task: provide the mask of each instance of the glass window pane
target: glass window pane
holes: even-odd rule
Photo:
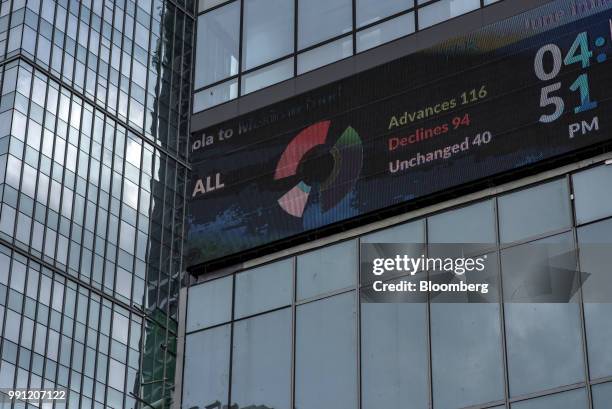
[[[356,325],[355,321],[356,313],[355,292],[350,292],[326,299],[298,306],[296,312],[295,407],[302,409],[319,409],[323,408],[346,409],[353,409],[357,407],[357,389],[356,384],[357,374]]]
[[[504,382],[499,303],[487,303],[462,304],[455,303],[431,303],[431,314],[432,371],[434,400],[436,409],[451,409],[470,406],[504,399]],[[457,382],[458,379],[470,380],[463,382]]]
[[[375,258],[382,258],[391,257],[395,254],[405,254],[415,257],[419,257],[424,254],[426,250],[425,239],[425,221],[423,219],[384,229],[361,237],[361,244],[370,243],[398,243],[398,244],[379,246],[371,246],[361,245],[361,259],[362,267],[360,271],[360,282],[362,285],[374,280],[374,276],[368,272],[371,270],[368,264]],[[402,270],[385,275],[386,279],[396,276],[403,275]]]
[[[426,303],[361,303],[362,339],[361,351],[362,361],[362,409],[396,408],[419,409],[427,407],[429,399],[427,365],[427,334]]]
[[[509,243],[571,226],[571,217],[569,201],[569,192],[565,179],[561,179],[516,192],[500,197],[498,202],[499,206],[500,239],[502,243]]]
[[[352,0],[299,0],[298,11],[298,41],[299,49],[305,48],[334,37],[351,31],[352,27]]]
[[[357,33],[357,52],[361,52],[396,39],[409,34],[414,33],[415,29],[414,13],[412,12],[407,14],[382,23],[361,31]]]
[[[403,224],[387,228],[361,237],[361,243],[425,243],[425,226],[424,219],[412,222]]]
[[[612,215],[612,166],[600,166],[572,175],[575,200],[575,205],[577,222],[580,224]]]
[[[293,262],[292,258],[282,261],[270,264],[251,270],[236,275],[236,285],[235,318],[239,318],[257,313],[291,304],[292,298],[292,282]]]
[[[231,319],[232,287],[232,276],[214,280],[189,288],[188,299],[186,332],[189,332],[226,322]]]
[[[419,10],[419,28],[423,29],[449,19],[466,13],[479,8],[480,6],[480,0],[442,0],[433,4],[426,6]]]
[[[243,61],[242,70],[247,70],[291,53],[294,48],[294,0],[244,0],[244,20]]]
[[[584,381],[584,369],[581,334],[580,309],[578,303],[558,302],[553,298],[548,302],[537,303],[528,301],[546,300],[547,294],[537,294],[534,290],[535,280],[544,281],[545,277],[553,284],[562,281],[568,270],[573,271],[576,261],[563,256],[573,251],[573,242],[571,232],[562,235],[515,247],[502,251],[503,292],[505,302],[505,318],[510,391],[512,396],[520,395]],[[543,265],[551,260],[560,260],[547,269],[542,269]],[[547,277],[535,272],[547,272]],[[547,368],[545,372],[540,369]]]
[[[221,4],[230,0],[199,0],[199,12],[200,12],[204,11]]]
[[[357,28],[361,27],[405,10],[412,8],[414,5],[414,0],[356,0],[356,8]]]
[[[235,323],[233,339],[232,396],[232,404],[237,404],[239,408],[256,407],[265,407],[279,409],[289,409],[291,394],[291,309],[288,308]]]
[[[231,100],[237,98],[238,94],[238,79],[234,79],[223,83],[201,91],[194,94],[194,103],[193,112],[196,113]]]
[[[612,383],[606,383],[604,384],[595,385],[592,387],[593,409],[607,409],[612,401]]]
[[[575,409],[587,409],[587,397],[584,389],[579,389],[548,396],[527,400],[511,404],[511,409],[558,409],[562,408]]]
[[[578,229],[578,240],[580,248],[580,266],[583,273],[583,291],[585,321],[589,359],[589,366],[591,378],[596,379],[612,375],[612,355],[609,350],[612,343],[612,296],[612,233],[612,219],[593,224]]]
[[[243,75],[242,88],[241,94],[247,94],[277,83],[278,83],[293,77],[294,71],[294,58],[289,58],[245,75]]]
[[[357,249],[356,242],[352,240],[331,246],[326,247],[298,256],[297,263],[297,298],[301,300],[321,294],[355,285],[357,264]]]
[[[198,17],[197,36],[196,45],[195,84],[194,88],[197,89],[238,73],[240,2],[236,1],[209,12]]]
[[[221,402],[221,405],[227,405],[229,387],[230,325],[222,326],[186,336],[185,357],[186,355],[183,382],[183,407],[208,407],[214,407],[216,401]]]
[[[435,243],[475,243],[492,244],[496,243],[495,230],[494,201],[489,200],[435,215],[428,219],[428,237],[430,242]]]
[[[298,56],[298,74],[302,74],[315,69],[342,59],[351,56],[353,52],[352,47],[352,36],[348,36],[317,48],[303,53]]]

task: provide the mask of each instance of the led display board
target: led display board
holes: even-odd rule
[[[612,97],[612,0],[567,1],[559,0],[463,36],[193,134],[191,142],[192,177],[188,188],[190,197],[186,258],[188,267],[291,238],[445,190],[558,157],[611,139]]]

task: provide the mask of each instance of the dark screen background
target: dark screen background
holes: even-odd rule
[[[523,167],[611,139],[610,128],[611,112],[610,91],[612,87],[610,5],[574,16],[570,1],[556,1],[539,8],[456,39],[205,130],[192,136],[192,142],[208,139],[212,144],[191,151],[193,169],[188,194],[192,193],[197,180],[209,177],[213,186],[217,172],[224,187],[194,196],[189,206],[186,263],[188,267],[305,233],[332,224],[355,218],[446,189]],[[307,158],[316,162],[316,156],[326,156],[347,127],[352,127],[360,137],[363,164],[358,179],[347,182],[351,186],[333,186],[347,193],[330,209],[323,209],[317,178],[304,172],[312,172],[313,166],[301,166],[293,177],[275,180],[274,174],[278,161],[289,143],[304,128],[323,120],[332,121],[325,144]],[[534,65],[537,52],[543,45],[555,43],[566,58],[579,33],[586,31],[592,57],[586,69],[580,63],[564,64],[555,78],[544,82],[536,76]],[[279,206],[278,199],[302,180],[309,180],[312,188],[302,217],[291,216]],[[554,112],[553,106],[540,107],[542,87],[561,82],[560,90],[549,93],[562,98],[565,104],[563,115],[551,123],[540,123],[540,116]],[[579,76],[587,73],[591,100],[597,101],[598,107],[582,113],[573,111],[580,103],[580,92],[569,89]],[[420,129],[443,130],[445,123],[449,130],[424,140],[389,151],[389,139],[407,137]],[[390,172],[390,165],[446,148],[452,154],[397,172]],[[392,117],[400,118],[438,104],[439,112],[444,102],[448,104],[445,111],[389,129]],[[527,29],[527,21],[542,21],[543,17],[551,26]],[[552,55],[548,52],[542,62],[547,73],[553,69]],[[596,116],[598,128],[582,133],[583,121],[591,126]],[[569,126],[580,124],[580,131],[570,139]],[[594,46],[598,36],[607,39],[603,46]],[[460,127],[453,129],[453,117],[461,119]],[[609,54],[607,61],[597,62],[599,54]],[[564,13],[556,22],[548,18],[556,13]],[[490,133],[490,141],[483,143],[484,137]],[[341,161],[348,158],[340,151]],[[452,99],[456,106],[450,109]]]

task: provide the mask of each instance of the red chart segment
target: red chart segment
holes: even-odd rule
[[[289,144],[283,153],[276,168],[274,179],[276,180],[285,178],[296,174],[299,163],[306,154],[309,151],[317,145],[321,145],[325,143],[330,125],[331,121],[321,121],[305,129],[296,136]]]

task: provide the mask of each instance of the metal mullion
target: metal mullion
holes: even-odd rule
[[[431,295],[429,291],[426,294],[426,326],[427,332],[426,336],[427,358],[427,376],[428,398],[428,408],[431,409],[434,407],[433,380],[432,353],[432,335],[431,312],[432,308],[431,303]],[[425,257],[429,257],[429,238],[428,217],[423,218],[424,235],[425,249],[424,248]],[[431,279],[429,270],[424,270],[427,280]]]
[[[298,69],[297,55],[298,51],[299,17],[298,11],[299,9],[299,0],[294,0],[294,46],[292,54],[294,58],[294,68],[293,77],[297,77]],[[308,0],[301,0],[304,1]]]
[[[96,67],[94,79],[93,102],[93,106],[99,105],[98,98],[98,80],[100,68],[101,60],[101,51],[103,42],[105,38],[103,34],[104,20],[104,16],[106,7],[104,3],[102,3],[100,19],[101,20],[100,27],[98,47],[98,53],[96,57]],[[85,69],[85,87],[83,94],[87,96],[87,84],[88,64],[86,64]],[[94,29],[91,26],[91,22],[93,19],[94,12],[92,7],[90,14],[90,31]],[[106,109],[105,108],[107,100],[105,96],[105,100],[102,109]],[[89,51],[87,54],[87,63],[89,60]],[[108,73],[106,73],[106,81],[108,82]],[[111,51],[109,48],[109,60],[111,55]],[[113,34],[111,28],[111,39]],[[110,71],[110,60],[108,66]],[[110,41],[112,47],[112,43],[109,39],[109,43]],[[108,90],[108,83],[106,89]],[[89,39],[88,44],[89,46]]]
[[[110,376],[110,372],[111,358],[112,360],[111,354],[113,338],[114,321],[113,317],[115,313],[115,307],[114,303],[111,303],[110,322],[110,326],[108,336],[109,340],[108,345],[108,353],[106,354],[107,358],[107,364],[106,371],[103,382],[105,386],[105,391],[103,392],[104,400],[103,404],[108,408],[108,388],[110,388],[109,382]],[[101,312],[104,307],[101,303]],[[128,311],[128,316],[129,314],[129,309]],[[128,317],[128,322],[129,320],[129,315]],[[94,397],[95,393],[94,391]],[[94,400],[95,401],[95,396]]]
[[[91,298],[90,294],[87,294],[87,308],[85,316],[85,323],[83,324],[85,328],[85,339],[83,345],[83,356],[81,361],[81,365],[82,371],[80,372],[81,380],[81,384],[78,392],[81,398],[83,395],[83,387],[85,375],[85,363],[87,355],[88,324],[91,311]],[[75,312],[78,307],[79,289],[77,284],[77,294],[76,301],[75,303],[76,305]],[[74,322],[74,328],[76,328],[78,321],[75,313]],[[73,342],[78,342],[74,338],[74,330],[73,333]],[[100,310],[102,310],[102,303],[100,303]],[[95,382],[94,384],[94,397],[95,395]],[[72,370],[72,360],[70,369]]]
[[[501,251],[500,242],[501,244],[499,213],[498,202],[498,198],[494,197],[493,199],[495,223],[495,232],[497,244],[496,254],[497,256],[497,266],[499,309],[502,360],[504,385],[504,406],[508,409],[510,408],[509,403],[510,392],[509,389],[509,373],[506,338],[505,317],[505,310],[503,288],[502,266],[501,257]]]
[[[508,401],[511,404],[532,399],[544,397],[554,395],[565,392],[576,390],[580,390],[586,386],[584,382],[570,384],[548,389],[543,391],[535,392],[514,397],[509,398]]]
[[[524,239],[519,241],[506,244],[500,244],[500,250],[507,250],[512,248],[519,247],[525,245],[548,238],[563,234],[568,233],[572,231],[572,227],[568,227],[559,229],[544,233],[533,236],[527,239]]]
[[[371,23],[366,24],[355,29],[356,32],[360,32],[367,29],[377,26],[386,22],[405,15],[409,14],[413,12],[416,14],[416,7],[412,7],[390,15],[380,19]],[[410,33],[398,38],[403,38],[414,34],[416,33]],[[386,42],[379,45],[387,44],[389,42]]]
[[[356,10],[357,8],[356,0],[352,0],[351,2],[352,8],[352,27],[351,31],[352,37],[352,54],[353,56],[357,54],[356,42],[357,42],[356,36],[357,26]]]
[[[102,318],[101,320],[104,307],[104,302],[103,304],[104,299],[100,296],[100,305],[98,315],[98,322],[96,332],[96,343],[94,351],[96,355],[94,366],[94,372],[92,398],[91,398],[95,406],[95,398],[97,385],[96,384],[96,380],[99,362],[97,358],[97,354],[99,353],[100,349],[100,345],[101,333],[100,329]],[[77,288],[77,295],[78,293],[78,286]],[[111,320],[112,322],[112,315]],[[85,352],[86,355],[86,349]]]
[[[21,339],[23,330],[24,310],[26,296],[24,293],[21,305],[21,311],[19,312],[20,330],[18,336],[18,341],[16,346],[17,352],[14,375],[13,376],[13,385],[17,386],[18,373],[19,369],[19,362]],[[4,307],[3,324],[6,323],[7,310],[9,310],[9,301],[11,288],[10,285],[13,279],[13,273],[12,268],[14,261],[13,251],[10,257],[10,267],[9,271],[10,273],[6,294],[7,301]],[[28,383],[26,387],[28,386],[31,378],[31,361],[34,353],[33,350],[30,359],[30,364],[28,370]],[[0,347],[0,352],[3,353],[5,341],[12,342],[5,339]],[[26,277],[25,286],[27,289],[27,265],[26,268]],[[4,324],[3,328],[5,334],[7,330],[7,326]],[[34,320],[34,335],[35,333],[36,325]],[[3,360],[2,360],[2,362],[8,362]],[[43,375],[44,373],[44,366],[43,368]],[[38,308],[36,312],[38,312]],[[4,394],[3,390],[2,394]]]
[[[290,58],[294,56],[294,55],[295,54],[291,53],[290,54],[286,54],[273,60],[267,62],[250,69],[243,71],[241,76],[249,74],[270,66],[283,61]],[[228,80],[222,80],[221,83],[226,81]]]
[[[243,55],[243,48],[245,44],[244,37],[244,2],[246,0],[239,0],[240,2],[239,7],[240,5],[239,18],[239,36],[238,47],[239,45],[238,54],[238,88],[237,92],[238,96],[242,95],[242,73],[243,63],[242,59]]]
[[[236,276],[234,273],[231,278],[232,282],[232,292],[231,309],[230,322],[225,325],[229,325],[230,334],[229,355],[228,384],[227,403],[228,407],[231,407],[232,390],[233,372],[233,360],[234,338],[234,328],[235,324],[234,319],[235,310],[236,280]]]
[[[41,140],[37,148],[38,152],[36,183],[37,192],[38,188],[40,170],[40,166],[43,154],[41,151],[41,146],[43,142],[45,125],[45,119],[48,115],[46,106],[48,95],[49,82],[46,80],[45,94],[43,104],[43,118],[41,126],[43,130]],[[32,78],[30,90],[30,95],[27,96],[29,100],[27,117],[30,118],[31,107],[35,76],[35,69],[33,65],[32,70]],[[34,206],[32,217],[32,226],[30,230],[28,246],[28,253],[32,252],[32,239],[34,235],[34,227],[36,208],[35,204]],[[43,232],[43,238],[46,230],[47,208],[45,211],[45,222]],[[44,240],[42,241],[41,258],[44,258]],[[51,34],[51,51],[53,46],[53,38],[55,34],[55,29]],[[38,48],[38,38],[36,41],[36,51]],[[51,188],[51,183],[50,181],[47,194]],[[55,9],[59,7],[56,3],[54,10],[54,16],[55,14]],[[24,143],[24,154],[26,145],[28,144]],[[20,194],[18,197],[18,205],[20,200]],[[40,18],[38,24],[38,29],[40,26]],[[50,158],[52,163],[54,159]],[[36,198],[33,198],[36,204]],[[45,203],[45,208],[47,207]],[[50,177],[51,181],[52,177]],[[54,130],[55,132],[55,125]]]
[[[125,120],[126,124],[130,124],[130,110],[132,102],[131,100],[132,80],[131,80],[133,72],[133,61],[131,61],[134,54],[135,43],[134,36],[137,22],[135,14],[137,7],[135,2],[134,5],[134,16],[130,16],[125,9],[124,11],[123,26],[121,31],[122,35],[121,55],[121,67],[123,67],[123,54],[127,42],[131,45],[129,54],[130,58],[130,75],[127,79],[128,83],[127,92],[127,110]],[[130,17],[133,19],[133,26],[131,34],[132,39],[125,35],[126,31],[126,20]],[[119,102],[121,98],[121,91],[122,73],[119,69]],[[126,1],[126,10],[128,3]],[[140,132],[144,133],[142,130]]]
[[[315,44],[309,46],[299,50],[298,54],[302,54],[333,42],[337,40],[350,37],[353,34],[349,33],[342,33],[342,34],[335,36]],[[323,66],[321,67],[327,66],[332,64],[334,63],[330,63]],[[346,57],[342,59],[350,58],[351,57]]]
[[[296,303],[295,303],[297,292],[297,257],[292,257],[292,279],[291,312],[291,331],[290,338],[291,346],[290,369],[290,402],[291,408],[295,408],[295,403],[296,373],[296,327],[297,329],[296,320],[297,316],[296,311]],[[297,0],[295,0],[296,4]]]
[[[194,90],[193,91],[194,94],[203,91],[207,90],[214,87],[238,78],[241,75],[237,74],[228,77],[222,78],[224,79],[219,80],[207,85]],[[260,69],[260,66],[256,67]]]
[[[242,1],[240,0],[231,0],[221,3],[209,8],[202,12],[197,11],[195,17],[196,19],[201,16],[205,14],[209,13],[215,10],[223,7],[229,4],[233,3],[237,1]]]
[[[301,300],[296,300],[296,306],[300,306],[308,304],[322,300],[328,299],[338,295],[345,294],[354,291],[355,287],[352,285],[348,287],[343,287],[342,289],[330,291],[308,298]]]
[[[280,311],[286,309],[291,306],[287,304],[282,306],[273,308],[271,309],[267,309],[263,311],[248,315],[242,316],[238,318],[234,318],[233,317],[232,322],[239,322],[254,318],[260,317],[260,316]]]
[[[109,101],[110,89],[113,85],[111,80],[113,56],[113,49],[116,45],[114,42],[115,34],[115,30],[114,26],[115,20],[115,16],[117,12],[117,6],[113,1],[111,12],[110,34],[109,43],[109,52],[108,71],[106,81],[107,79],[107,85],[105,93],[105,98],[104,102],[103,107],[105,114],[110,115],[110,109],[113,109],[116,113],[116,107],[109,107]],[[119,84],[116,86],[117,90],[117,106],[118,100]],[[97,80],[96,82],[96,97],[97,95]],[[122,63],[120,58],[119,65]],[[120,55],[121,53],[121,46],[120,48]],[[120,78],[120,72],[119,75]]]
[[[606,377],[600,378],[593,380],[590,381],[590,385],[592,386],[606,383],[611,382],[612,382],[612,376],[608,376]]]
[[[590,383],[590,368],[587,341],[586,318],[584,303],[584,298],[581,261],[580,254],[580,244],[578,238],[577,219],[572,181],[571,174],[567,173],[565,179],[568,187],[572,222],[572,236],[575,248],[576,266],[578,274],[578,301],[580,317],[582,347],[584,371],[585,382],[587,391],[586,391],[589,409],[593,409],[593,401]]]
[[[356,283],[355,287],[356,295],[356,347],[357,363],[356,370],[357,384],[356,382],[357,390],[357,405],[358,409],[362,409],[362,385],[361,346],[361,334],[362,330],[361,325],[361,296],[360,284],[361,254],[361,242],[359,238],[354,242],[357,247],[356,256]]]

